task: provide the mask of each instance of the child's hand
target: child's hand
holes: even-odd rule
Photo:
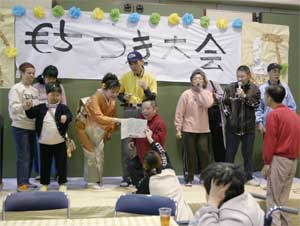
[[[144,132],[146,136],[148,139],[152,137],[153,132],[148,128],[144,131]]]
[[[28,109],[32,108],[33,104],[32,100],[26,100],[23,104],[23,109],[26,110],[30,110]]]
[[[60,120],[63,125],[67,120],[67,116],[66,115],[62,115]]]
[[[153,133],[148,127],[144,132],[148,141],[150,144],[154,141],[152,137]]]

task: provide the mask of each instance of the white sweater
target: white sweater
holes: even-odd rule
[[[157,174],[150,177],[149,188],[151,196],[152,195],[156,195],[165,196],[173,199],[177,204],[177,219],[175,220],[182,221],[191,220],[193,216],[193,214],[189,206],[184,200],[182,186],[181,186],[177,177],[173,169],[165,169],[159,174]]]
[[[35,129],[35,120],[27,118],[27,117],[23,108],[23,103],[27,100],[31,99],[33,102],[34,107],[36,105],[39,103],[38,98],[38,90],[31,86],[26,86],[21,82],[20,82],[16,84],[10,89],[8,97],[9,101],[9,115],[12,121],[12,126],[15,127],[24,129],[33,130]]]

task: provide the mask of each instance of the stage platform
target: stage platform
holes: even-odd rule
[[[122,188],[118,186],[122,178],[114,177],[106,177],[104,180],[104,187],[100,190],[94,190],[85,188],[85,184],[82,178],[68,178],[68,189],[67,193],[70,200],[71,214],[71,218],[75,219],[94,218],[113,217],[114,213],[114,207],[117,200],[120,195],[133,192],[135,189],[134,187]],[[7,220],[19,220],[42,219],[49,219],[66,218],[66,210],[55,210],[53,211],[18,212],[7,213]],[[196,184],[191,187],[185,187],[183,184],[184,197],[186,201],[190,206],[194,213],[206,202],[205,188],[196,180]],[[295,179],[291,190],[289,203],[288,206],[300,209],[300,179]],[[16,179],[4,179],[4,185],[1,194],[2,200],[9,193],[16,192]],[[264,195],[267,193],[260,187],[246,186],[248,192]],[[300,225],[300,215],[292,216],[292,225]],[[50,191],[58,189],[58,184],[53,181],[49,187]],[[265,202],[262,200],[257,200],[264,210],[265,210]],[[266,184],[266,180],[257,178],[262,184]],[[31,179],[32,183],[39,185],[38,181]],[[179,177],[179,181],[183,182],[182,177]],[[2,204],[1,207],[2,212]]]

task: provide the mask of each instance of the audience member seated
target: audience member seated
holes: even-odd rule
[[[246,181],[246,175],[240,167],[230,163],[213,163],[206,168],[201,175],[204,182],[204,186],[207,193],[207,204],[198,210],[192,220],[190,221],[189,226],[252,226],[263,226],[264,222],[264,213],[261,209],[258,204],[252,196],[244,190],[244,185]]]
[[[150,151],[145,154],[144,159],[143,167],[145,172],[145,178],[149,177],[149,190],[151,195],[156,195],[165,196],[173,199],[177,204],[177,216],[176,220],[181,221],[186,221],[190,220],[193,216],[191,209],[188,205],[184,200],[183,195],[183,191],[175,172],[170,166],[168,162],[168,158],[161,158],[165,152],[159,144],[159,143],[149,140],[149,136],[151,139],[151,132],[148,131],[146,132],[149,143],[156,145],[161,150],[158,152],[154,151]]]

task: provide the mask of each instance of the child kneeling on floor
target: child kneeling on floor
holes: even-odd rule
[[[54,83],[46,84],[47,103],[43,103],[33,107],[31,101],[28,101],[24,106],[25,112],[28,118],[35,119],[35,128],[39,137],[41,170],[41,179],[40,181],[42,185],[39,191],[47,191],[50,182],[51,166],[53,155],[56,163],[56,169],[58,176],[59,191],[63,192],[67,190],[65,183],[67,182],[67,158],[65,137],[69,125],[72,120],[72,115],[68,107],[61,103],[61,97],[62,89],[58,84]]]

